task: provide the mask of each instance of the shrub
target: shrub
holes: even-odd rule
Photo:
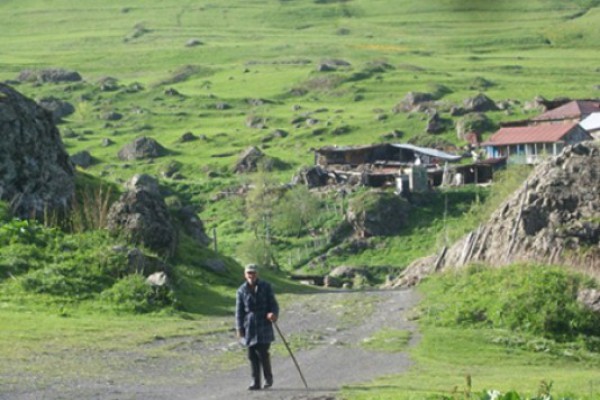
[[[129,312],[146,313],[158,310],[166,306],[170,306],[174,304],[174,297],[172,291],[166,287],[154,287],[147,284],[145,278],[141,275],[137,274],[133,274],[125,277],[117,282],[109,289],[105,290],[102,294],[103,299],[116,305],[118,309]]]
[[[431,280],[426,284],[435,291],[435,305],[430,305],[426,318],[427,322],[448,326],[481,326],[506,329],[530,333],[559,341],[572,341],[583,335],[600,336],[600,316],[592,311],[584,308],[576,301],[578,289],[589,284],[583,277],[557,267],[515,265],[499,269],[475,267],[458,274],[446,274]]]

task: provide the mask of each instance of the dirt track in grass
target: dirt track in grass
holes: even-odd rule
[[[52,376],[36,374],[33,367],[31,374],[2,378],[3,383],[0,387],[0,399],[20,400],[97,399],[101,400],[158,399],[205,400],[253,399],[318,400],[334,399],[342,386],[363,383],[384,375],[399,374],[407,370],[411,364],[407,353],[369,350],[360,344],[382,330],[407,330],[413,332],[408,346],[413,345],[420,339],[415,325],[406,318],[418,301],[418,295],[412,290],[389,291],[337,291],[298,295],[284,302],[279,327],[295,350],[295,355],[309,386],[307,391],[280,338],[272,346],[275,385],[270,389],[251,392],[246,389],[250,381],[249,367],[244,350],[235,340],[232,332],[211,334],[204,337],[181,337],[145,346],[169,347],[169,351],[152,352],[152,348],[128,352],[88,353],[83,350],[66,351],[60,358],[55,353],[32,355],[31,363],[41,360],[56,364],[56,373]],[[83,365],[77,377],[61,374],[61,364],[73,370],[73,363]],[[215,324],[232,324],[233,317],[216,319]]]

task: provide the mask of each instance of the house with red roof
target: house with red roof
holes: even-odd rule
[[[488,157],[493,158],[506,157],[509,163],[528,164],[535,164],[550,156],[559,155],[565,146],[574,144],[583,141],[593,139],[591,135],[576,122],[569,123],[541,123],[536,125],[526,126],[503,127],[494,134],[482,145],[486,150]]]
[[[560,106],[547,111],[532,119],[533,123],[546,122],[556,122],[560,121],[567,122],[578,122],[586,118],[593,113],[600,112],[600,101],[588,100],[574,100]]]

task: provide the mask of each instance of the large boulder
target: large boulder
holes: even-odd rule
[[[346,217],[348,221],[353,227],[357,237],[386,236],[397,235],[406,224],[407,219],[410,206],[406,200],[392,193],[386,192],[365,192],[352,199],[350,202]]]
[[[206,246],[212,242],[206,233],[203,221],[198,216],[196,212],[192,206],[188,205],[175,210],[175,214],[181,227],[182,227],[184,232],[198,244],[202,246]]]
[[[54,97],[50,96],[38,100],[38,104],[52,113],[53,119],[55,123],[61,122],[63,118],[74,113],[76,108],[70,103]]]
[[[122,147],[118,154],[118,158],[124,161],[153,158],[164,156],[167,151],[162,145],[152,138],[144,137],[140,137]]]
[[[162,255],[170,256],[174,254],[178,241],[177,232],[173,224],[165,202],[158,189],[157,181],[147,175],[135,175],[126,185],[127,191],[111,207],[108,214],[107,225],[110,232],[114,234],[122,234],[135,244],[142,244]]]
[[[41,216],[49,212],[64,211],[74,194],[74,169],[50,113],[35,102],[6,85],[0,83],[0,198],[12,204],[15,215],[23,217]]]
[[[463,104],[466,112],[478,112],[497,111],[498,109],[494,101],[485,95],[481,93],[474,97],[466,99]]]

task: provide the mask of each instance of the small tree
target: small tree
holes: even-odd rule
[[[275,212],[273,222],[273,226],[276,231],[285,235],[295,235],[299,236],[302,232],[303,228],[310,227],[318,214],[320,205],[319,201],[305,186],[299,185],[288,191],[278,203],[275,208]]]
[[[271,227],[274,208],[278,198],[277,187],[277,183],[266,171],[263,165],[259,165],[259,170],[253,177],[251,182],[252,188],[247,194],[245,202],[246,222],[250,228],[254,233],[254,241],[262,241],[265,253],[264,258],[266,261],[266,266],[270,266],[272,257],[271,246]]]

